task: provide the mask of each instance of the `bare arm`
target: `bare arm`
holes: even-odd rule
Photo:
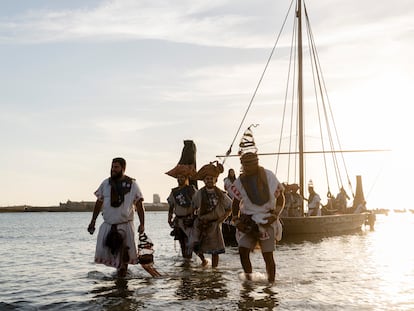
[[[285,204],[285,196],[283,192],[281,192],[276,198],[275,210],[273,211],[271,216],[267,217],[266,218],[268,222],[266,225],[269,225],[276,221],[283,209]]]
[[[232,206],[232,220],[233,222],[239,218],[240,201],[238,199],[234,198],[233,197]]]
[[[285,206],[285,201],[286,201],[284,193],[282,192],[276,199],[276,204],[275,213],[278,217],[280,215]]]
[[[138,228],[138,233],[144,233],[145,229],[145,215],[144,210],[143,201],[144,200],[140,199],[135,203],[137,213],[140,223],[139,227]]]
[[[173,220],[174,208],[174,204],[173,206],[172,202],[168,202],[169,204],[168,218],[168,222],[171,227],[173,227]]]
[[[103,203],[103,201],[98,199],[95,203],[94,209],[93,211],[92,218],[87,230],[91,234],[93,234],[95,230],[95,226],[96,220],[101,210]]]

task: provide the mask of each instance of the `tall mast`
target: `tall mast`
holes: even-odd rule
[[[304,135],[303,107],[303,93],[302,66],[302,1],[298,0],[297,12],[298,24],[298,40],[297,44],[298,48],[298,114],[299,148],[299,173],[300,193],[303,198],[305,193],[304,190]],[[302,203],[302,216],[304,213],[304,203]]]

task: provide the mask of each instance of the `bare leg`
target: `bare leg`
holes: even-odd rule
[[[117,269],[117,273],[118,277],[125,277],[127,273],[128,264],[123,264],[125,263],[121,264],[121,267]]]
[[[212,254],[212,268],[216,268],[218,265],[219,259],[219,255],[217,254]]]
[[[262,253],[265,263],[269,282],[273,283],[275,280],[276,267],[273,255],[273,252],[264,252],[266,253]]]
[[[127,273],[127,270],[129,258],[129,252],[128,254],[129,247],[127,247],[124,245],[122,245],[119,256],[120,256],[121,263],[119,268],[117,269],[117,273],[118,277],[125,277]]]
[[[239,247],[239,253],[242,267],[245,273],[247,278],[250,279],[250,276],[246,274],[251,274],[252,272],[252,267],[250,259],[250,249],[243,247]]]
[[[186,237],[184,237],[179,240],[179,241],[181,249],[182,257],[186,259],[190,259],[192,258],[192,254],[188,254],[187,243],[188,245],[188,238]]]
[[[201,259],[202,263],[202,265],[203,267],[207,265],[208,263],[206,259],[205,258],[203,253],[197,253],[198,257]]]

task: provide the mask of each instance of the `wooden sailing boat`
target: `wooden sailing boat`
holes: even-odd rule
[[[287,152],[282,147],[282,140],[285,123],[283,119],[278,152],[266,153],[257,153],[261,155],[277,155],[277,162],[282,161],[280,157],[288,157],[287,166],[292,165],[296,169],[288,169],[287,179],[283,179],[277,168],[277,177],[289,185],[295,183],[298,187],[300,196],[306,199],[305,186],[305,178],[309,177],[306,172],[307,156],[321,156],[323,160],[319,174],[325,171],[328,188],[329,203],[335,202],[331,193],[329,182],[330,177],[334,175],[337,179],[336,183],[339,189],[344,189],[344,183],[341,179],[340,166],[344,167],[348,177],[343,154],[351,152],[374,151],[372,150],[342,150],[338,137],[322,74],[305,4],[303,0],[297,0],[295,13],[294,32],[292,40],[296,45],[295,53],[291,58],[295,64],[290,64],[288,68],[294,68],[291,91],[293,89],[292,105],[289,109],[285,103],[283,118],[290,114],[290,119],[296,124],[287,126],[290,139]],[[283,239],[296,235],[323,234],[338,234],[360,230],[363,224],[369,224],[373,228],[375,220],[375,215],[365,209],[361,212],[356,212],[357,208],[365,205],[361,176],[357,176],[356,188],[354,193],[349,177],[346,183],[351,189],[353,200],[352,207],[345,208],[340,213],[332,203],[324,207],[324,213],[320,216],[306,216],[304,200],[297,207],[297,214],[285,211],[281,216],[283,227]],[[314,145],[311,149],[305,142],[305,117],[313,113],[306,113],[304,92],[303,47],[302,42],[303,38],[302,23],[304,19],[306,23],[306,32],[308,36],[311,72],[314,78],[315,102],[318,110],[312,114],[317,116],[319,127],[321,144],[316,150]],[[265,73],[276,46],[276,42],[256,89],[257,91]],[[239,131],[255,97],[255,92],[240,126]],[[223,163],[231,154],[231,146],[224,157]],[[334,167],[332,170],[327,169],[328,162],[332,163]],[[328,161],[327,157],[333,158]],[[228,228],[224,229],[229,232]],[[342,159],[343,163],[339,163]]]

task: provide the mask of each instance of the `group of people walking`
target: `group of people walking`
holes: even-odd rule
[[[218,176],[224,171],[223,166],[216,161],[205,165],[197,173],[192,165],[179,164],[166,174],[177,179],[178,186],[172,189],[167,201],[169,205],[168,222],[173,229],[171,233],[181,246],[181,253],[184,259],[191,259],[194,252],[200,258],[204,267],[208,262],[203,255],[211,254],[211,265],[214,269],[219,263],[219,254],[225,253],[225,246],[221,226],[226,219],[231,218],[231,222],[236,226],[240,261],[247,278],[251,277],[252,267],[250,259],[250,254],[259,244],[266,267],[269,282],[274,282],[276,269],[273,254],[275,247],[275,240],[278,229],[276,220],[283,207],[283,186],[272,172],[259,166],[257,153],[249,152],[241,155],[242,174],[237,178],[233,169],[229,170],[228,175],[224,180],[224,191],[217,187]],[[199,180],[204,182],[204,187],[198,190],[190,184],[190,180]]]
[[[171,234],[180,243],[181,253],[184,260],[190,260],[194,253],[199,257],[203,266],[209,265],[205,254],[211,254],[211,267],[216,268],[219,264],[219,255],[225,253],[225,245],[221,228],[223,221],[230,217],[237,230],[237,237],[240,261],[247,278],[251,278],[252,268],[250,254],[258,245],[262,253],[269,282],[274,282],[276,269],[273,255],[276,237],[279,232],[278,217],[284,205],[283,186],[272,172],[260,166],[257,154],[253,152],[242,153],[240,159],[242,172],[237,179],[233,170],[224,191],[217,187],[218,176],[225,170],[217,161],[206,164],[196,171],[193,164],[178,164],[166,174],[177,179],[178,186],[172,189],[167,201],[169,205],[168,222],[172,229]],[[94,262],[117,268],[118,276],[125,276],[128,265],[141,263],[135,242],[134,213],[135,209],[139,219],[138,233],[143,234],[145,230],[145,218],[142,194],[135,180],[125,175],[126,161],[121,158],[114,158],[111,167],[111,176],[102,182],[95,194],[97,198],[88,231],[93,234],[97,217],[101,211],[104,221],[99,229]],[[205,185],[199,189],[190,181],[201,180]]]
[[[173,228],[172,234],[176,240],[180,243],[182,255],[185,259],[191,259],[194,251],[200,258],[204,267],[209,263],[205,258],[203,254],[212,254],[211,264],[213,268],[218,266],[219,258],[219,254],[225,253],[225,245],[221,230],[221,223],[231,214],[231,199],[220,189],[216,185],[219,174],[223,172],[223,166],[217,162],[204,165],[197,173],[192,165],[179,164],[167,174],[178,179],[178,187],[173,188],[167,200],[169,205],[168,222]],[[197,191],[194,186],[189,184],[190,178],[203,181],[205,186]]]
[[[229,169],[228,175],[224,180],[224,191],[217,186],[218,177],[225,169],[217,161],[206,164],[196,172],[194,158],[181,161],[172,169],[166,173],[177,180],[177,186],[172,189],[167,199],[169,206],[167,222],[172,229],[170,235],[179,242],[182,257],[187,261],[191,260],[194,254],[200,258],[202,266],[207,266],[209,262],[204,255],[211,254],[211,267],[216,268],[219,264],[219,255],[225,253],[225,244],[222,231],[222,224],[225,220],[236,227],[236,237],[241,265],[247,278],[251,277],[252,267],[249,254],[259,246],[263,257],[269,282],[274,282],[276,269],[273,254],[276,242],[281,238],[281,225],[279,219],[285,205],[285,192],[288,216],[298,216],[290,213],[297,211],[290,206],[299,188],[281,184],[273,172],[260,166],[258,157],[256,152],[250,150],[240,153],[241,173],[237,178],[233,169]],[[153,277],[160,275],[152,266],[152,244],[145,235],[145,213],[143,205],[143,195],[136,181],[125,174],[126,162],[124,158],[116,158],[112,160],[110,177],[104,180],[95,192],[97,198],[88,230],[92,235],[95,230],[96,219],[101,212],[104,220],[98,231],[94,262],[117,268],[118,276],[126,276],[128,265],[140,263]],[[314,190],[311,180],[308,186],[309,195],[308,202],[308,216],[321,216],[320,197]],[[134,215],[136,210],[139,221],[138,233],[140,242],[137,248],[135,241]],[[198,190],[197,181],[202,181],[205,185]]]

